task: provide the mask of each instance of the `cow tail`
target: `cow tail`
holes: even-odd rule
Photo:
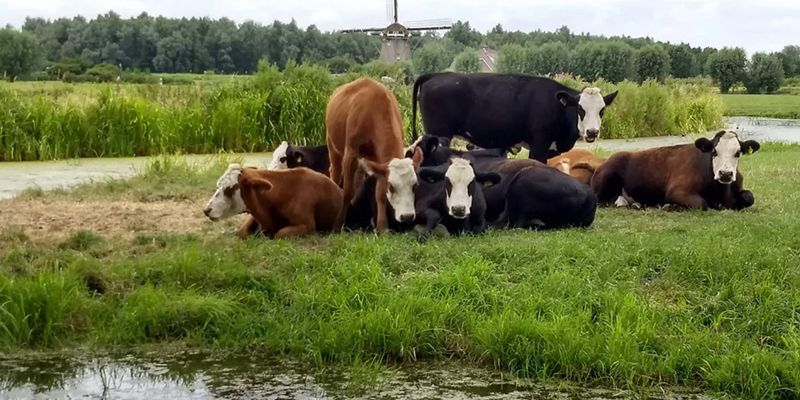
[[[426,82],[435,75],[433,74],[423,74],[416,79],[413,86],[412,95],[412,119],[411,123],[412,127],[412,140],[414,140],[418,137],[417,132],[416,118],[417,110],[418,95],[420,86]]]

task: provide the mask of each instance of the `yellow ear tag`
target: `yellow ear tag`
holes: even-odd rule
[[[754,152],[753,151],[752,147],[748,147],[747,154],[750,155]]]
[[[486,181],[483,183],[483,187],[491,187],[493,184],[494,183],[490,181]]]

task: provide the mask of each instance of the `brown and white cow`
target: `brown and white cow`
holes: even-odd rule
[[[548,166],[554,167],[567,174],[586,184],[590,184],[592,178],[597,169],[602,165],[605,159],[594,154],[591,151],[583,149],[573,149],[548,160]]]
[[[326,176],[304,167],[278,171],[250,168],[243,168],[237,164],[231,164],[228,169],[217,181],[217,190],[206,206],[204,212],[208,218],[214,221],[247,212],[253,216],[238,230],[238,236],[242,238],[259,232],[271,237],[282,237],[306,235],[315,232],[330,232],[340,230],[342,224],[338,217],[342,204],[342,190]]]
[[[386,166],[388,174],[378,176],[375,193],[377,209],[376,222],[376,232],[384,232],[388,230],[386,211],[386,202],[390,201],[396,213],[395,218],[400,222],[414,219],[412,178],[416,179],[411,161],[401,161],[404,157],[402,119],[398,103],[391,91],[382,84],[369,78],[362,78],[338,87],[330,97],[326,111],[326,140],[330,162],[330,178],[343,188],[344,206],[341,211],[340,219],[345,220],[348,207],[364,177],[364,172],[360,170],[358,160],[362,158],[373,163]],[[412,204],[411,208],[406,210],[405,204]]]
[[[633,201],[644,206],[675,206],[693,209],[743,209],[751,206],[755,201],[752,192],[743,189],[743,176],[738,170],[739,157],[743,154],[752,154],[760,149],[759,143],[752,140],[741,142],[734,131],[723,130],[716,133],[712,139],[700,138],[693,144],[662,147],[635,152],[622,152],[613,154],[596,172],[590,184],[602,203],[610,203],[622,196],[627,197],[627,202]]]

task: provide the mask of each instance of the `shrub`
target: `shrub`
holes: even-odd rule
[[[637,71],[640,82],[650,79],[655,79],[662,83],[670,71],[670,57],[666,50],[661,45],[653,44],[641,48],[637,53]]]
[[[93,81],[98,82],[110,82],[115,81],[120,74],[118,67],[114,65],[105,63],[101,63],[94,66],[86,71],[86,75]]]
[[[587,42],[577,47],[572,56],[572,69],[574,73],[590,80],[595,80],[602,78],[612,82],[618,82],[628,79],[633,79],[635,67],[634,58],[634,49],[624,42]]]
[[[417,73],[422,74],[441,71],[449,67],[451,60],[447,55],[447,52],[443,45],[438,42],[430,41],[414,53],[413,58],[413,63]]]
[[[724,48],[708,57],[707,66],[708,73],[719,86],[722,93],[728,93],[731,87],[738,82],[743,81],[746,77],[746,56],[744,50],[740,48]]]
[[[497,70],[503,73],[528,73],[532,72],[528,64],[528,51],[523,47],[517,44],[510,44],[501,47],[498,51]]]
[[[768,55],[764,53],[755,53],[752,57],[745,84],[749,93],[754,94],[765,93],[771,93],[779,89],[784,78],[784,73],[781,60],[775,55]]]
[[[458,55],[456,57],[454,61],[454,70],[460,72],[472,73],[480,71],[480,59],[478,54],[475,49],[467,48]]]
[[[569,50],[565,44],[561,42],[550,42],[536,48],[530,49],[528,55],[530,67],[534,73],[543,75],[560,73],[569,71],[570,59]]]

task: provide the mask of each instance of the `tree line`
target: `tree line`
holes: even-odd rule
[[[302,30],[293,19],[288,24],[278,21],[265,25],[250,20],[240,24],[228,19],[154,17],[144,13],[132,18],[123,18],[112,11],[89,20],[81,16],[51,20],[28,17],[19,31],[10,27],[0,30],[0,68],[8,80],[36,70],[46,70],[51,78],[62,79],[65,74],[83,74],[99,63],[107,67],[96,74],[108,74],[108,64],[126,70],[170,73],[181,72],[253,73],[262,59],[281,68],[290,63],[310,63],[326,65],[334,74],[350,71],[377,59],[380,46],[380,38],[361,33],[322,32],[313,24]],[[601,78],[614,82],[625,80],[663,79],[667,76],[682,78],[710,75],[724,91],[741,81],[753,92],[773,91],[784,77],[800,74],[800,46],[787,46],[780,52],[770,54],[756,53],[748,61],[742,49],[720,49],[654,41],[650,38],[619,36],[608,37],[573,32],[565,26],[552,32],[538,30],[530,32],[507,31],[499,24],[485,34],[476,30],[468,22],[458,21],[443,36],[430,32],[412,39],[413,69],[417,74],[451,68],[460,71],[477,71],[481,67],[476,49],[484,47],[498,50],[497,67],[500,71],[541,74],[574,73],[590,80]]]

